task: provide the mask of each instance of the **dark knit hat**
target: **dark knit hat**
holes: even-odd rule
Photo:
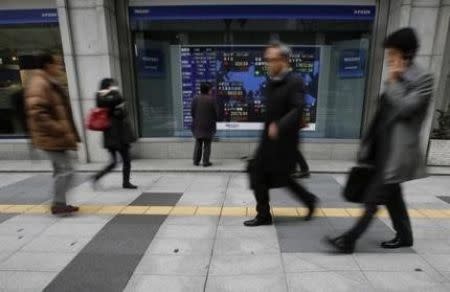
[[[394,48],[399,50],[403,52],[405,59],[410,59],[410,60],[414,58],[418,50],[419,46],[419,42],[414,29],[407,27],[409,28],[404,28],[396,31],[391,34],[385,39],[384,44],[384,48]]]

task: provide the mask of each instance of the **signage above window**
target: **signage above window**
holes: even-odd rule
[[[130,7],[129,11],[131,21],[150,20],[183,20],[190,19],[194,20],[203,19],[299,19],[322,20],[345,20],[368,21],[373,21],[375,17],[376,7],[364,5],[363,6],[345,5],[186,5],[182,6],[148,6]]]
[[[28,9],[24,10],[0,10],[0,25],[25,24],[55,23],[58,23],[58,16],[57,9]]]

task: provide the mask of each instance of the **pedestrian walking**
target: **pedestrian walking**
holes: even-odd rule
[[[433,77],[415,63],[414,58],[419,47],[419,43],[413,28],[404,28],[393,33],[387,37],[384,43],[389,70],[389,75],[385,85],[385,90],[381,97],[378,111],[371,127],[362,140],[359,156],[359,162],[366,164],[372,164],[374,168],[374,173],[363,196],[364,212],[353,227],[342,235],[335,238],[327,238],[327,242],[339,252],[350,253],[354,251],[356,242],[370,225],[379,205],[385,205],[391,218],[396,235],[394,239],[382,243],[381,247],[390,249],[413,246],[413,235],[409,217],[402,193],[401,183],[425,177],[425,161],[424,154],[420,146],[420,135],[432,96],[433,82]]]
[[[108,114],[110,122],[110,126],[103,132],[104,147],[110,153],[111,159],[110,163],[93,177],[94,185],[103,177],[114,169],[117,164],[117,154],[120,154],[123,163],[122,174],[122,185],[124,189],[136,189],[137,187],[130,182],[131,168],[130,145],[137,140],[132,130],[125,101],[120,92],[115,79],[107,78],[101,81],[100,88],[96,95],[96,99],[97,107],[108,109]]]
[[[64,65],[61,57],[49,54],[40,55],[41,68],[31,78],[25,89],[25,103],[28,128],[33,146],[44,151],[49,158],[53,166],[54,188],[54,197],[51,209],[52,214],[58,214],[75,212],[80,209],[74,206],[68,205],[66,201],[66,194],[70,186],[74,176],[74,169],[70,153],[69,151],[77,151],[77,142],[81,141],[75,125],[71,108],[70,100],[65,90],[61,85],[59,80],[64,72]]]
[[[216,125],[218,118],[218,109],[216,100],[212,95],[212,84],[207,82],[201,84],[200,89],[200,95],[194,98],[191,105],[192,127],[192,131],[193,135],[196,140],[194,149],[193,160],[194,165],[198,166],[203,156],[203,166],[208,167],[212,165],[210,161],[211,148],[212,140],[216,132]]]
[[[310,221],[316,207],[317,197],[305,189],[291,177],[296,165],[296,159],[299,140],[300,121],[303,110],[305,89],[303,81],[290,70],[290,59],[291,51],[289,47],[280,43],[271,43],[265,51],[265,58],[269,76],[265,90],[266,108],[264,127],[261,139],[254,158],[250,161],[249,168],[250,184],[254,192],[257,204],[256,208],[257,214],[255,218],[244,222],[244,226],[272,225],[272,217],[270,212],[269,195],[269,189],[287,186],[299,200],[307,206],[309,211],[305,218]]]
[[[293,175],[293,177],[298,178],[307,178],[311,176],[310,172],[308,163],[307,163],[305,158],[299,149],[297,149],[296,160],[297,163],[299,167],[299,171],[295,172]]]

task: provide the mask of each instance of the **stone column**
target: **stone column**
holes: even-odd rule
[[[57,0],[57,5],[65,60],[71,99],[78,126],[83,134],[84,147],[80,152],[80,159],[85,162],[105,161],[109,157],[103,147],[101,133],[84,130],[84,120],[88,113],[95,105],[95,93],[98,89],[99,83],[102,78],[115,78],[121,84],[120,71],[120,66],[114,5],[114,0]]]

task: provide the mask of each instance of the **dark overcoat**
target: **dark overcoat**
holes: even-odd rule
[[[291,72],[284,76],[281,80],[268,80],[265,90],[266,106],[264,129],[256,153],[249,171],[250,175],[251,187],[255,188],[254,181],[264,181],[267,187],[272,188],[286,186],[290,174],[295,170],[296,164],[296,158],[299,140],[300,121],[302,117],[304,100],[305,88],[303,81],[297,76]],[[276,123],[279,130],[279,134],[277,139],[273,140],[268,136],[268,131],[270,123]]]
[[[192,125],[192,133],[196,139],[212,139],[216,132],[216,124],[218,120],[218,107],[215,98],[211,96],[207,95],[199,95],[193,99],[191,107]]]
[[[112,125],[106,130],[104,132],[104,147],[108,149],[119,150],[128,147],[132,143],[136,141],[136,137],[133,132],[130,124],[128,112],[127,112],[124,99],[116,89],[110,89],[106,90],[102,90],[97,93],[96,101],[98,107],[107,108],[109,109],[109,117]]]

